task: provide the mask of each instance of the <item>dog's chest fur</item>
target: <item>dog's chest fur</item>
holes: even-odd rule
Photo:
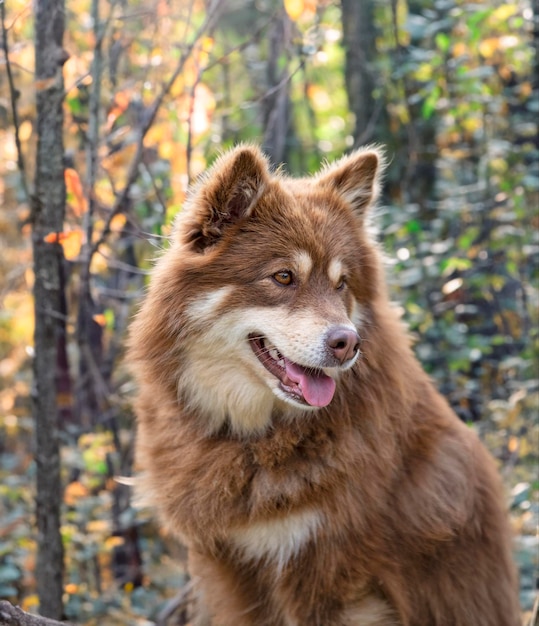
[[[256,561],[263,561],[269,564],[274,564],[280,572],[292,560],[293,560],[309,541],[316,542],[319,528],[324,525],[324,514],[316,509],[308,508],[297,512],[293,512],[277,518],[256,522],[246,527],[235,529],[230,533],[230,543],[241,559]]]

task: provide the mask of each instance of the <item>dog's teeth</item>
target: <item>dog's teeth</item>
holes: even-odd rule
[[[275,348],[273,348],[269,350],[269,351],[270,356],[276,361],[278,361],[280,355],[277,349]]]
[[[284,358],[282,358],[278,360],[278,364],[281,368],[285,369],[286,365],[285,364]]]

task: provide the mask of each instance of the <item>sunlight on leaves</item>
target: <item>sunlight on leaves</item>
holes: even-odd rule
[[[56,233],[50,233],[44,237],[44,241],[48,243],[60,243],[63,249],[65,258],[68,260],[73,260],[79,256],[84,238],[83,230],[79,228],[73,230]]]
[[[497,37],[491,37],[481,41],[478,47],[480,53],[485,59],[489,59],[493,57],[500,47],[500,39]]]
[[[300,18],[303,13],[305,9],[305,4],[304,0],[284,0],[284,6],[286,11],[288,15],[292,21],[296,21]]]
[[[120,233],[124,228],[127,221],[125,214],[121,213],[117,213],[112,219],[109,226],[112,233]]]

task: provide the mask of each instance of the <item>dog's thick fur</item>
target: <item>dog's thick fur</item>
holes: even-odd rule
[[[387,297],[380,253],[365,224],[377,191],[382,156],[377,149],[358,150],[311,178],[293,179],[271,171],[265,158],[255,147],[241,146],[221,157],[192,193],[177,222],[172,244],[157,263],[146,300],[131,328],[129,358],[140,389],[136,407],[138,417],[137,462],[141,470],[139,492],[153,505],[165,526],[189,546],[191,574],[197,578],[200,623],[216,626],[515,626],[520,623],[516,581],[502,491],[494,463],[473,432],[459,421],[414,358],[407,335]]]

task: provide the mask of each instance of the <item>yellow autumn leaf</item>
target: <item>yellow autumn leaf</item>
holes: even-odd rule
[[[31,612],[35,610],[39,607],[39,598],[37,594],[32,594],[27,596],[22,600],[21,605],[22,610],[26,612]]]
[[[19,139],[24,142],[29,140],[32,134],[33,130],[32,122],[30,120],[26,120],[21,123],[19,130]]]
[[[3,301],[4,311],[10,311],[9,322],[9,332],[12,339],[21,343],[30,345],[33,339],[34,325],[34,304],[30,292],[26,291],[18,292],[13,291],[7,293]]]
[[[519,11],[519,8],[517,4],[506,3],[501,5],[494,10],[489,16],[487,21],[490,26],[495,26],[499,24],[506,24],[507,19]]]
[[[179,76],[175,81],[171,87],[169,92],[170,98],[174,99],[178,98],[184,94],[186,87],[186,81],[183,76]]]
[[[92,533],[110,533],[110,524],[108,520],[103,519],[97,520],[88,520],[86,527],[87,532]]]
[[[214,44],[214,39],[211,37],[206,37],[202,39],[198,55],[198,62],[199,66],[203,67],[207,65],[209,60],[210,54]]]
[[[126,216],[122,213],[117,213],[112,219],[110,223],[110,231],[114,233],[118,233],[122,231],[127,221]]]
[[[72,231],[65,231],[57,233],[55,232],[51,232],[44,237],[44,241],[48,243],[60,243],[64,251],[64,255],[67,260],[73,260],[79,255],[83,240],[83,233],[81,229],[77,229]]]
[[[163,141],[158,144],[158,150],[160,158],[167,160],[171,159],[176,149],[174,142],[170,140],[166,141]]]
[[[284,7],[289,17],[292,21],[297,21],[303,13],[305,8],[305,4],[304,0],[284,0]]]
[[[199,68],[197,63],[195,59],[191,57],[186,60],[182,74],[183,85],[194,85],[199,77]],[[174,95],[175,90],[174,88],[178,79],[177,80],[170,93]],[[179,93],[183,93],[184,88],[183,90]]]
[[[63,248],[65,258],[68,260],[73,260],[79,256],[83,241],[83,231],[80,229],[69,231],[69,232],[63,241],[60,242]]]
[[[106,550],[111,550],[116,547],[123,545],[125,543],[125,539],[123,537],[117,536],[111,536],[107,538],[106,538],[104,542],[104,546]]]
[[[165,139],[164,138],[170,134],[170,130],[166,123],[162,122],[154,123],[147,133],[145,139],[145,144],[148,145],[158,144]]]
[[[110,181],[105,179],[102,179],[96,183],[94,191],[97,202],[105,206],[114,204],[115,196],[114,191]]]
[[[469,117],[461,120],[461,125],[463,129],[469,132],[473,132],[481,129],[483,125],[482,118],[476,117]]]
[[[492,58],[496,52],[500,49],[500,42],[498,37],[490,37],[480,42],[478,48],[481,55],[486,59]]]
[[[98,253],[93,255],[90,266],[91,275],[96,275],[105,272],[108,268],[107,262],[107,258],[110,254],[110,250],[104,245],[102,245]],[[104,257],[101,252],[107,250],[108,254]]]
[[[433,68],[432,64],[428,63],[422,63],[417,69],[415,73],[416,75],[416,79],[419,81],[425,82],[431,79],[433,74]]]

